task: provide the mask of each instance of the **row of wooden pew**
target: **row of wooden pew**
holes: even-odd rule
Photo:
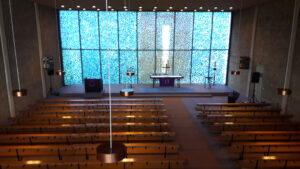
[[[293,168],[300,168],[300,122],[291,122],[290,119],[293,115],[284,115],[280,114],[280,109],[274,109],[269,104],[263,103],[216,103],[204,104],[198,103],[195,109],[199,111],[198,117],[212,135],[215,142],[223,146],[222,149],[226,151],[232,162],[239,165],[244,169],[262,169],[280,168],[284,169]]]
[[[119,162],[111,164],[103,163],[96,160],[96,147],[104,142],[109,141],[109,122],[108,99],[87,99],[43,100],[35,105],[30,106],[29,110],[19,112],[17,118],[11,118],[11,126],[0,126],[0,168],[19,169],[29,168],[30,169],[62,169],[69,168],[80,169],[84,168],[93,169],[145,169],[180,169],[185,168],[187,164],[186,160],[178,158],[178,154],[180,146],[173,142],[175,133],[169,130],[171,127],[165,114],[166,110],[162,99],[112,99],[112,135],[113,141],[123,142],[127,150],[127,157]]]

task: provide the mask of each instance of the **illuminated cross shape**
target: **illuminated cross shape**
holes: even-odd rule
[[[164,68],[163,66],[162,68],[165,69],[165,73],[167,76],[168,72],[168,68],[169,70],[170,68],[167,63]]]

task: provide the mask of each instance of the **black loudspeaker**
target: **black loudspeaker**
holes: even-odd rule
[[[52,59],[48,61],[48,66],[49,66],[47,70],[47,74],[50,76],[54,75],[54,64]]]
[[[251,82],[254,83],[259,83],[260,75],[260,73],[258,72],[253,72],[252,75]]]
[[[101,92],[103,89],[103,83],[102,79],[85,79],[85,92]]]

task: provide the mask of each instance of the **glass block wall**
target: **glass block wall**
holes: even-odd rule
[[[228,58],[229,40],[231,24],[231,12],[131,12],[111,11],[106,13],[105,11],[71,11],[61,10],[59,13],[63,68],[66,73],[64,80],[65,85],[78,84],[82,84],[85,78],[102,78],[104,83],[108,84],[108,59],[110,56],[111,78],[111,83],[118,84],[122,84],[129,83],[129,78],[125,76],[127,69],[133,68],[136,74],[133,78],[133,83],[151,83],[150,74],[162,74],[166,73],[165,65],[169,66],[168,75],[180,75],[184,76],[183,83],[204,83],[205,76],[215,76],[217,84],[226,84]]]

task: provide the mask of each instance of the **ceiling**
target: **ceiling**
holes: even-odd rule
[[[123,7],[126,1],[126,6],[130,9],[128,10],[137,11],[141,5],[144,11],[152,11],[155,6],[157,7],[157,11],[166,11],[171,5],[173,8],[173,10],[178,11],[187,7],[186,11],[192,11],[196,9],[199,11],[206,11],[209,9],[212,11],[218,11],[222,10],[227,11],[231,11],[229,8],[232,7],[234,8],[231,10],[238,10],[241,8],[246,8],[267,2],[272,0],[108,0],[108,5],[112,6],[113,10],[124,10]],[[73,9],[77,9],[76,5],[80,5],[80,9],[86,8],[86,10],[94,10],[98,9],[105,10],[105,0],[56,0],[56,8],[61,8],[61,5],[65,5],[64,9],[72,8]],[[28,0],[31,1],[38,2],[39,4],[54,7],[55,0]],[[92,8],[92,6],[96,6],[95,9]],[[198,9],[202,6],[202,10]],[[217,7],[217,9],[214,8]]]

